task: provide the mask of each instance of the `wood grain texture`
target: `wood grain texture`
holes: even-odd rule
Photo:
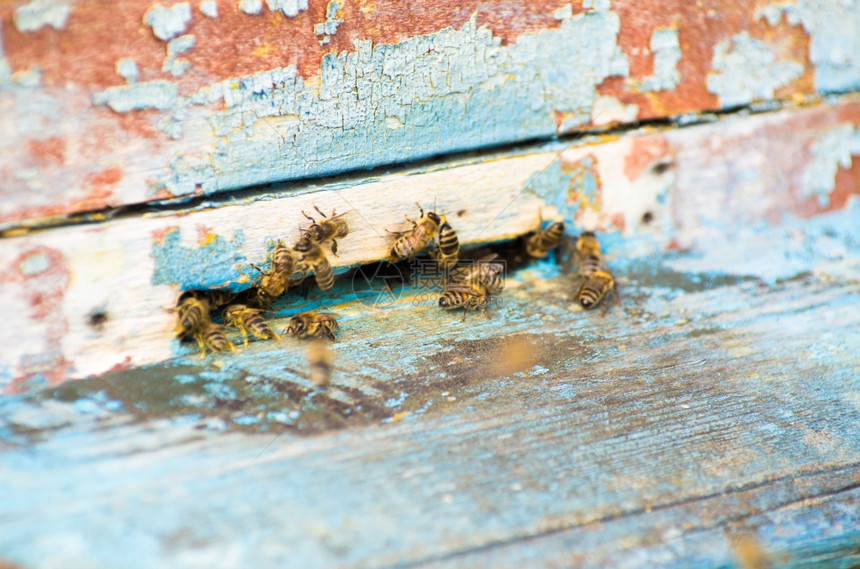
[[[0,436],[6,496],[0,505],[0,552],[21,566],[107,567],[269,565],[292,567],[413,567],[613,566],[720,567],[734,563],[734,542],[751,537],[782,567],[838,567],[857,559],[860,465],[858,337],[855,330],[860,310],[858,279],[807,275],[770,285],[741,274],[705,275],[673,268],[696,259],[676,252],[626,264],[608,249],[613,270],[624,278],[622,308],[614,307],[604,317],[571,309],[572,278],[547,261],[513,274],[491,321],[475,317],[466,322],[430,306],[414,306],[408,295],[384,310],[353,301],[337,306],[344,328],[335,349],[337,372],[329,389],[317,390],[304,376],[303,352],[295,342],[258,342],[241,354],[208,359],[179,358],[164,365],[116,373],[23,397],[2,398]],[[508,368],[497,364],[519,349],[530,356]],[[808,233],[839,227],[833,221],[805,222]],[[723,242],[715,249],[726,252],[744,247],[743,242]],[[775,249],[792,246],[788,237],[770,241]],[[745,254],[765,256],[753,245]]]
[[[161,308],[172,305],[179,290],[199,288],[249,289],[259,276],[251,264],[265,265],[269,248],[279,239],[293,244],[314,205],[346,214],[352,233],[340,242],[339,257],[328,256],[338,272],[387,257],[393,239],[386,230],[406,227],[402,215],[417,216],[416,201],[446,213],[465,247],[512,239],[536,228],[539,207],[547,218],[559,216],[567,222],[570,235],[586,228],[603,232],[622,256],[634,258],[669,249],[708,250],[713,241],[742,235],[767,247],[768,234],[748,229],[844,209],[852,220],[851,197],[860,193],[860,167],[852,155],[860,121],[860,105],[851,97],[839,103],[723,120],[681,129],[634,131],[619,137],[586,139],[571,145],[554,143],[527,151],[478,156],[457,162],[446,162],[375,178],[288,186],[243,195],[242,200],[201,203],[196,207],[141,216],[131,215],[103,223],[54,229],[4,239],[0,255],[1,300],[7,311],[0,387],[9,392],[163,360],[183,349],[170,339],[174,316]],[[793,255],[786,263],[754,263],[735,257],[730,272],[741,270],[768,280],[790,277],[809,268],[807,259]],[[344,282],[335,294],[311,294],[311,305],[323,305],[353,291],[351,282]],[[703,256],[699,261],[701,271],[725,270],[718,257]],[[279,307],[288,311],[297,301],[292,296]],[[836,260],[848,254],[838,247],[830,253]]]
[[[860,18],[858,7],[835,0],[748,4],[716,0],[695,4],[675,0],[644,8],[636,1],[569,3],[558,0],[519,2],[400,0],[395,2],[270,0],[266,2],[209,0],[205,3],[132,1],[107,5],[96,1],[55,2],[17,0],[0,5],[0,189],[0,224],[6,225],[162,199],[227,192],[258,184],[309,178],[605,126],[824,94],[856,91],[860,83],[860,60],[851,46]]]

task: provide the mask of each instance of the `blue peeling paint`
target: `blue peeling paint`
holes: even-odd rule
[[[715,73],[709,74],[707,78],[707,87],[710,92],[719,96],[721,107],[731,107],[747,104],[757,99],[772,99],[777,88],[785,86],[802,74],[804,69],[803,64],[793,61],[777,61],[776,56],[765,43],[750,37],[747,31],[743,31],[731,39],[721,42],[715,47],[712,64]]]
[[[331,0],[327,5],[325,22],[314,26],[314,31],[315,35],[326,35],[330,36],[335,34],[340,24],[344,21],[337,17],[339,12],[342,8],[342,2],[339,0]]]
[[[151,27],[155,36],[163,41],[167,41],[176,36],[183,33],[187,28],[192,19],[191,8],[189,2],[183,2],[174,5],[168,8],[158,4],[153,5],[146,13],[143,20],[145,24]]]
[[[295,17],[300,12],[308,9],[308,0],[265,0],[270,11],[281,11],[286,17]]]
[[[166,110],[174,107],[178,99],[178,86],[168,81],[157,80],[132,84],[120,87],[113,87],[93,94],[93,103],[97,105],[106,105],[116,112],[125,113],[133,110],[154,109]]]
[[[125,79],[129,84],[136,82],[139,75],[139,69],[137,63],[133,60],[129,58],[123,58],[118,60],[115,67],[117,74]]]
[[[71,12],[71,7],[68,2],[61,0],[33,0],[27,4],[21,6],[16,9],[13,17],[16,28],[22,33],[34,32],[46,26],[59,30],[64,29]]]
[[[860,128],[854,128],[849,124],[844,124],[835,128],[817,135],[811,147],[814,158],[804,170],[801,180],[801,188],[804,196],[816,196],[821,207],[828,207],[830,199],[830,193],[835,189],[835,178],[839,167],[847,169],[851,167],[852,156],[860,156]]]
[[[658,28],[653,31],[650,41],[650,49],[654,56],[654,74],[639,81],[634,82],[631,86],[643,92],[672,90],[680,83],[680,73],[677,69],[677,65],[681,58],[681,52],[678,35],[678,30],[674,28]]]
[[[259,14],[262,10],[262,0],[241,0],[239,4],[239,8],[245,13],[250,15],[254,15]]]
[[[811,39],[809,57],[815,68],[815,78],[816,88],[820,93],[843,92],[860,89],[860,9],[860,5],[856,1],[834,0],[797,0],[799,1],[768,5],[759,11],[758,16],[766,18],[771,25],[776,25],[784,12],[789,23],[793,25],[802,24]]]
[[[180,229],[167,233],[162,244],[154,242],[151,254],[155,262],[152,284],[177,284],[181,290],[200,288],[224,288],[238,292],[248,288],[248,285],[241,285],[242,281],[248,282],[253,270],[248,266],[249,260],[241,253],[244,243],[244,234],[242,230],[236,230],[229,242],[218,234],[205,246],[184,247],[180,245]]]
[[[203,0],[200,4],[200,11],[206,16],[213,19],[218,17],[218,6],[216,0]]]
[[[201,161],[212,165],[213,172],[200,172],[193,181],[207,191],[244,187],[258,183],[307,177],[395,162],[556,133],[554,110],[570,115],[574,127],[589,120],[597,85],[609,76],[627,76],[629,63],[615,42],[621,25],[617,14],[600,5],[598,9],[563,20],[558,28],[520,36],[516,44],[504,47],[488,28],[478,28],[474,18],[458,30],[449,28],[433,34],[407,38],[396,45],[374,45],[368,41],[357,41],[355,51],[325,55],[321,63],[319,88],[308,88],[293,66],[226,81],[203,88],[173,106],[224,102],[224,111],[210,114],[209,122],[218,138],[215,151]],[[180,183],[175,173],[161,182],[172,193]]]

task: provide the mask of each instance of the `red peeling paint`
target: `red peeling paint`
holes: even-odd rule
[[[633,181],[639,177],[645,169],[652,165],[656,160],[672,155],[672,149],[667,139],[663,135],[657,134],[652,136],[638,137],[634,138],[630,152],[625,157],[624,173],[628,180]]]
[[[41,167],[60,166],[65,163],[66,140],[61,137],[51,137],[43,140],[31,140],[27,142],[28,152],[36,163]]]

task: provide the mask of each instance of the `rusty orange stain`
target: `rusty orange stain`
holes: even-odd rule
[[[28,151],[36,163],[43,167],[51,165],[56,166],[62,166],[65,162],[66,140],[62,137],[50,137],[43,140],[31,140],[27,142]]]
[[[195,226],[197,234],[197,240],[198,246],[202,247],[206,247],[212,243],[218,235],[213,232],[213,228],[202,224],[196,224]]]
[[[661,134],[656,134],[648,136],[633,138],[632,148],[625,157],[624,169],[624,173],[628,180],[633,181],[641,175],[642,171],[658,159],[672,154],[671,146],[667,139]]]

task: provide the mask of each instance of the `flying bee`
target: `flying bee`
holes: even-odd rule
[[[307,344],[306,355],[309,366],[309,377],[311,381],[319,387],[324,387],[328,385],[331,379],[333,354],[325,341],[316,338]]]
[[[405,216],[406,221],[412,224],[413,228],[405,232],[389,232],[399,235],[393,245],[387,260],[392,263],[414,256],[422,252],[434,238],[441,222],[440,216],[435,211],[430,211],[425,215],[422,207],[417,202],[421,218],[416,222]]]
[[[331,250],[334,255],[337,255],[337,243],[336,239],[345,237],[349,231],[348,223],[342,218],[345,214],[337,215],[334,210],[329,218],[314,204],[314,208],[323,218],[318,222],[306,213],[302,212],[303,215],[313,223],[305,232],[310,239],[319,244],[329,241],[331,241]]]
[[[204,358],[206,354],[207,347],[213,352],[229,351],[234,351],[234,344],[225,336],[225,326],[210,322],[206,327],[195,332],[194,337],[201,349],[201,354],[200,359]]]
[[[600,247],[599,243],[593,231],[584,231],[577,239],[575,247],[575,256],[579,264],[579,272],[581,276],[587,277],[598,271],[606,270],[606,265]]]
[[[504,264],[500,262],[491,262],[499,256],[493,253],[472,262],[471,266],[461,266],[454,269],[451,273],[450,281],[453,286],[466,287],[473,289],[477,292],[486,296],[500,293],[504,287]]]
[[[434,257],[439,268],[444,272],[457,264],[460,246],[456,231],[448,224],[447,220],[443,217],[442,222],[439,228],[438,242],[438,246],[434,251]]]
[[[228,306],[224,311],[224,317],[225,321],[239,329],[243,336],[245,346],[248,346],[248,333],[260,339],[280,339],[277,333],[270,329],[261,315],[262,310],[251,308],[241,304],[234,304]]]
[[[491,319],[485,310],[489,303],[488,296],[474,288],[454,286],[446,289],[439,297],[439,306],[444,310],[454,310],[459,308],[463,308],[463,316],[462,321],[465,321],[467,310],[480,310],[486,319]]]
[[[614,278],[608,271],[598,270],[587,277],[574,297],[574,302],[578,302],[584,309],[591,309],[601,303],[601,315],[604,316],[606,303],[605,298],[608,292],[612,291],[617,305],[620,304],[617,292]]]
[[[332,289],[334,282],[334,275],[331,266],[324,253],[322,248],[306,234],[296,243],[293,249],[298,255],[298,266],[300,271],[312,270],[317,284],[321,290],[326,291]]]
[[[542,213],[539,208],[539,221],[536,229],[533,233],[526,237],[525,244],[527,254],[534,258],[542,258],[547,256],[550,251],[558,246],[564,233],[564,223],[561,221],[552,222],[546,229],[542,229],[543,223]]]
[[[338,324],[335,315],[331,313],[322,313],[305,312],[296,315],[292,317],[288,326],[284,331],[290,335],[299,338],[313,338],[325,337],[332,341],[336,341],[334,334],[338,329]]]
[[[192,294],[183,294],[179,303],[176,307],[167,309],[169,311],[176,312],[178,321],[175,333],[175,337],[182,337],[192,335],[199,330],[207,326],[210,321],[209,316],[210,305],[207,300],[198,298]]]

